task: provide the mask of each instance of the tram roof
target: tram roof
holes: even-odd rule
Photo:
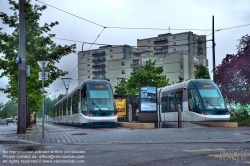
[[[88,79],[88,80],[83,81],[73,90],[68,94],[58,101],[55,105],[56,105],[65,99],[70,96],[76,91],[80,89],[81,89],[83,84],[91,83],[95,83],[104,82],[109,83],[109,81],[100,79],[96,79],[92,80]]]
[[[190,80],[189,80],[179,83],[164,87],[160,88],[159,87],[159,91],[163,92],[165,91],[169,91],[177,89],[180,89],[185,87],[187,88],[189,83],[192,82],[197,82],[212,81],[213,83],[213,80],[207,79],[192,79]]]

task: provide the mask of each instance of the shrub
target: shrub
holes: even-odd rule
[[[240,108],[240,109],[236,111],[232,110],[228,111],[230,112],[230,117],[231,115],[230,120],[232,122],[238,122],[239,125],[250,125],[250,116],[249,111],[245,108]]]

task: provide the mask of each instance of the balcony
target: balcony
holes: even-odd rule
[[[167,43],[168,42],[167,38],[157,38],[154,42],[154,44],[160,44]]]
[[[204,38],[198,38],[197,41],[198,44],[201,44],[206,41],[205,40]]]
[[[93,71],[92,74],[101,74],[106,73],[106,70],[101,70],[97,71]]]
[[[135,74],[137,72],[135,71],[136,72],[131,72],[131,75]]]
[[[101,64],[97,65],[92,65],[93,68],[102,68],[106,67],[106,64]]]
[[[197,50],[197,55],[203,55],[203,50],[199,50],[198,52]]]
[[[93,59],[92,62],[105,62],[106,60],[106,58],[96,58],[98,59]]]
[[[168,46],[158,46],[154,47],[154,50],[167,50],[168,48]]]
[[[131,62],[130,67],[141,67],[141,64],[139,63],[132,63]]]
[[[104,56],[105,55],[105,51],[99,51],[92,53],[92,56],[96,57],[100,56]]]
[[[198,61],[194,61],[194,64],[199,65],[202,63]]]
[[[165,54],[169,52],[167,51],[162,50],[162,52],[155,52],[154,55],[163,54]]]
[[[106,76],[101,76],[99,77],[93,77],[93,79],[106,79]]]
[[[199,50],[203,49],[202,45],[198,45],[197,48]]]

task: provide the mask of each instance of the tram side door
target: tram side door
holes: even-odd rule
[[[159,115],[160,113],[159,117],[160,121],[167,121],[167,117],[165,117],[169,115],[167,115],[168,109],[168,94],[164,92],[160,94],[161,98],[160,100],[161,100]]]

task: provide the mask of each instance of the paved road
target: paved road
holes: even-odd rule
[[[188,166],[200,165],[198,166],[218,165],[222,166],[237,165],[250,165],[250,143],[179,143],[157,144],[111,144],[100,144],[68,145],[64,144],[50,145],[0,145],[0,166],[25,166],[29,165],[36,166],[50,166],[54,165],[61,166],[63,162],[68,162],[66,166],[174,166],[172,165],[179,166],[183,165]],[[31,160],[38,163],[26,164],[20,162],[31,162]],[[24,157],[29,155],[29,159]]]

